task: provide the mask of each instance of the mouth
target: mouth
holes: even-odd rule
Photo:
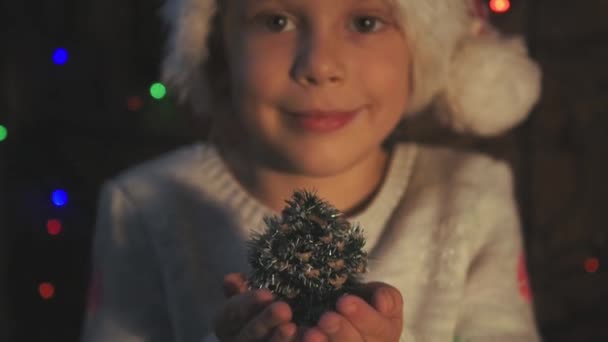
[[[329,133],[340,129],[348,125],[358,114],[361,110],[352,110],[348,111],[336,110],[310,110],[312,111],[292,112],[291,116],[294,122],[295,122],[299,129],[303,129],[307,131],[319,133]]]

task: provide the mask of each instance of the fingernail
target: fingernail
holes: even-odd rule
[[[353,314],[356,310],[356,306],[355,304],[351,302],[347,302],[347,303],[343,305],[343,312],[350,315],[351,314]]]
[[[384,297],[385,297],[384,301],[386,302],[386,310],[390,312],[394,308],[395,304],[395,302],[390,290],[386,289],[387,290],[383,290]]]

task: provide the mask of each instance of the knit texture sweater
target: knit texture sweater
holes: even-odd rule
[[[404,324],[401,341],[412,342],[539,342],[527,280],[518,213],[514,196],[511,170],[506,163],[480,154],[408,143],[399,143],[393,147],[389,164],[380,189],[364,210],[348,219],[354,223],[358,222],[365,231],[370,262],[364,281],[380,281],[396,286],[404,298]],[[221,286],[224,275],[231,272],[248,272],[246,243],[252,231],[263,229],[263,216],[278,215],[247,192],[229,171],[216,147],[206,143],[196,143],[131,169],[105,183],[100,196],[93,252],[93,277],[82,342],[145,342],[187,342],[214,341],[212,322],[214,316],[225,300]]]

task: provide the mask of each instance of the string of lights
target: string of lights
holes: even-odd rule
[[[164,84],[160,82],[154,82],[149,87],[148,91],[149,97],[147,98],[137,95],[127,96],[125,102],[125,108],[132,112],[137,112],[142,110],[149,100],[156,102],[164,100],[167,95],[167,90]],[[52,238],[59,239],[66,233],[64,219],[61,215],[61,210],[53,212],[60,214],[46,219],[46,234]],[[45,279],[38,282],[36,287],[39,297],[45,301],[51,301],[55,299],[58,289],[54,279]],[[50,192],[49,199],[51,205],[57,209],[66,208],[70,205],[69,189],[55,189]],[[50,61],[57,67],[65,67],[70,63],[71,59],[70,51],[63,47],[57,47],[51,53]],[[0,144],[9,138],[9,132],[8,128],[0,122]]]

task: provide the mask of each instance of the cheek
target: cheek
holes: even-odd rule
[[[236,92],[243,101],[248,103],[273,101],[279,97],[281,90],[288,81],[289,60],[287,52],[283,49],[277,49],[275,45],[271,50],[260,44],[249,43],[244,45],[241,51],[232,61],[233,65],[237,66],[233,76],[233,86]]]
[[[288,79],[288,69],[286,58],[281,55],[285,52],[279,50],[275,47],[271,50],[255,44],[244,45],[239,53],[232,58],[231,62],[234,66],[232,78],[232,90],[234,95],[233,104],[236,114],[240,119],[247,134],[255,137],[256,141],[261,141],[271,136],[275,136],[280,130],[281,125],[280,118],[277,114],[277,105],[281,103]]]
[[[405,111],[409,100],[410,88],[410,76],[409,63],[406,53],[393,55],[389,54],[381,54],[368,58],[366,64],[368,68],[361,68],[365,71],[364,81],[368,86],[368,90],[372,95],[377,105],[381,107],[382,112],[388,112],[400,117]]]

